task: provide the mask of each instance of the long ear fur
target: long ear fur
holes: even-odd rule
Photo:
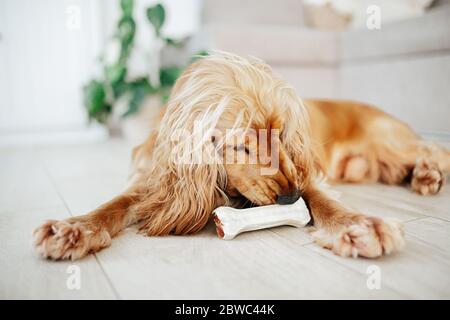
[[[285,81],[273,75],[274,84],[267,95],[265,100],[275,107],[283,124],[283,129],[281,133],[281,141],[288,152],[296,167],[298,175],[298,185],[302,191],[317,179],[315,178],[320,176],[322,169],[318,155],[314,151],[314,147],[311,141],[310,121],[307,109],[293,88]]]
[[[216,186],[219,179],[217,169],[212,166],[205,164],[190,166],[181,166],[172,171],[171,170],[159,176],[152,176],[153,181],[150,189],[149,187],[146,199],[136,207],[144,221],[140,226],[140,230],[149,235],[160,235],[193,233],[199,231],[206,225],[213,210],[218,206],[224,203],[225,199],[219,187]]]
[[[224,192],[226,183],[226,174],[225,169],[217,154],[211,141],[211,137],[225,108],[229,108],[231,104],[226,94],[218,94],[211,84],[211,80],[201,72],[201,68],[194,66],[187,70],[177,82],[175,86],[160,126],[152,156],[152,163],[147,184],[147,193],[142,202],[135,207],[142,222],[140,230],[149,235],[160,235],[193,233],[202,229],[208,221],[213,210],[217,207],[226,203],[228,199]]]
[[[296,167],[298,174],[298,184],[301,190],[304,190],[312,184],[316,182],[318,178],[323,177],[323,168],[319,158],[315,152],[311,140],[310,126],[309,125],[310,121],[308,112],[300,98],[294,92],[290,92],[285,95],[286,102],[296,107],[288,108],[286,112],[286,126],[282,135],[282,139]]]

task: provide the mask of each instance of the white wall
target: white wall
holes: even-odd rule
[[[0,107],[0,144],[29,141],[30,143],[39,141],[60,140],[59,134],[66,136],[70,132],[76,133],[80,139],[86,138],[84,132],[87,127],[85,113],[82,106],[81,85],[87,81],[95,65],[95,58],[99,55],[98,22],[98,10],[96,1],[84,0],[69,1],[51,0],[1,0],[0,5],[0,31],[1,35],[0,48]],[[98,130],[92,130],[94,138],[103,135]]]
[[[0,145],[22,143],[62,142],[104,139],[106,131],[88,125],[82,99],[82,86],[94,75],[100,75],[98,60],[107,41],[114,32],[119,12],[119,0],[0,0]],[[201,0],[163,0],[167,10],[167,22],[163,33],[173,37],[181,37],[193,33],[199,26]],[[158,1],[144,0],[136,0],[135,10],[138,27],[137,45],[145,47],[151,43],[152,33],[145,16],[145,8]]]

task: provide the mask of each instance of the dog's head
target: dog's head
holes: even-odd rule
[[[309,183],[311,174],[314,170],[313,159],[310,144],[307,112],[291,86],[273,74],[269,66],[257,59],[247,59],[231,54],[220,52],[201,59],[190,66],[178,80],[172,92],[159,134],[159,149],[171,150],[169,161],[174,164],[173,171],[178,171],[179,179],[196,181],[196,188],[202,187],[216,190],[225,197],[243,196],[255,204],[264,205],[275,203],[278,195],[290,193],[298,189],[302,189]],[[185,175],[190,175],[189,180]]]

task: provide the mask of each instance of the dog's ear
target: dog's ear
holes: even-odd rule
[[[300,98],[293,94],[289,94],[286,99],[287,103],[293,106],[286,111],[285,118],[285,129],[282,134],[282,139],[284,146],[288,152],[297,170],[298,176],[298,184],[302,192],[319,177],[323,171],[320,159],[313,142],[311,139],[311,131],[308,111]]]
[[[323,172],[323,168],[316,152],[310,141],[306,142],[301,140],[297,142],[294,142],[298,139],[293,139],[287,147],[292,155],[292,159],[299,175],[298,178],[298,183],[300,190],[304,190],[313,183],[314,183],[317,177],[321,176],[321,172]]]
[[[218,206],[224,204],[226,197],[221,188],[223,178],[220,174],[216,165],[212,164],[197,164],[193,165],[181,165],[171,168],[166,168],[166,174],[162,175],[158,181],[153,181],[151,190],[146,198],[137,210],[150,213],[146,216],[145,224],[141,225],[140,230],[148,235],[184,234],[197,232],[203,228],[207,223],[213,210]]]

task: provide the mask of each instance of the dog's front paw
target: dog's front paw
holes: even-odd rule
[[[411,186],[414,191],[422,195],[435,194],[439,191],[444,183],[444,177],[445,177],[436,164],[429,161],[425,159],[419,159],[417,162],[413,171],[411,182]]]
[[[43,257],[56,260],[69,259],[75,260],[83,257],[89,253],[98,251],[102,248],[109,246],[111,242],[111,238],[108,232],[104,231],[99,231],[95,232],[88,229],[80,222],[74,222],[50,220],[35,230],[33,234],[34,238],[34,245],[38,253]]]
[[[313,235],[318,243],[324,247],[332,250],[335,254],[346,257],[357,257],[376,258],[382,256],[383,254],[387,255],[402,249],[405,243],[404,238],[404,233],[400,223],[392,220],[385,220],[375,217],[364,217],[359,221],[344,227],[339,232],[332,234],[325,233],[321,230],[317,231]]]

